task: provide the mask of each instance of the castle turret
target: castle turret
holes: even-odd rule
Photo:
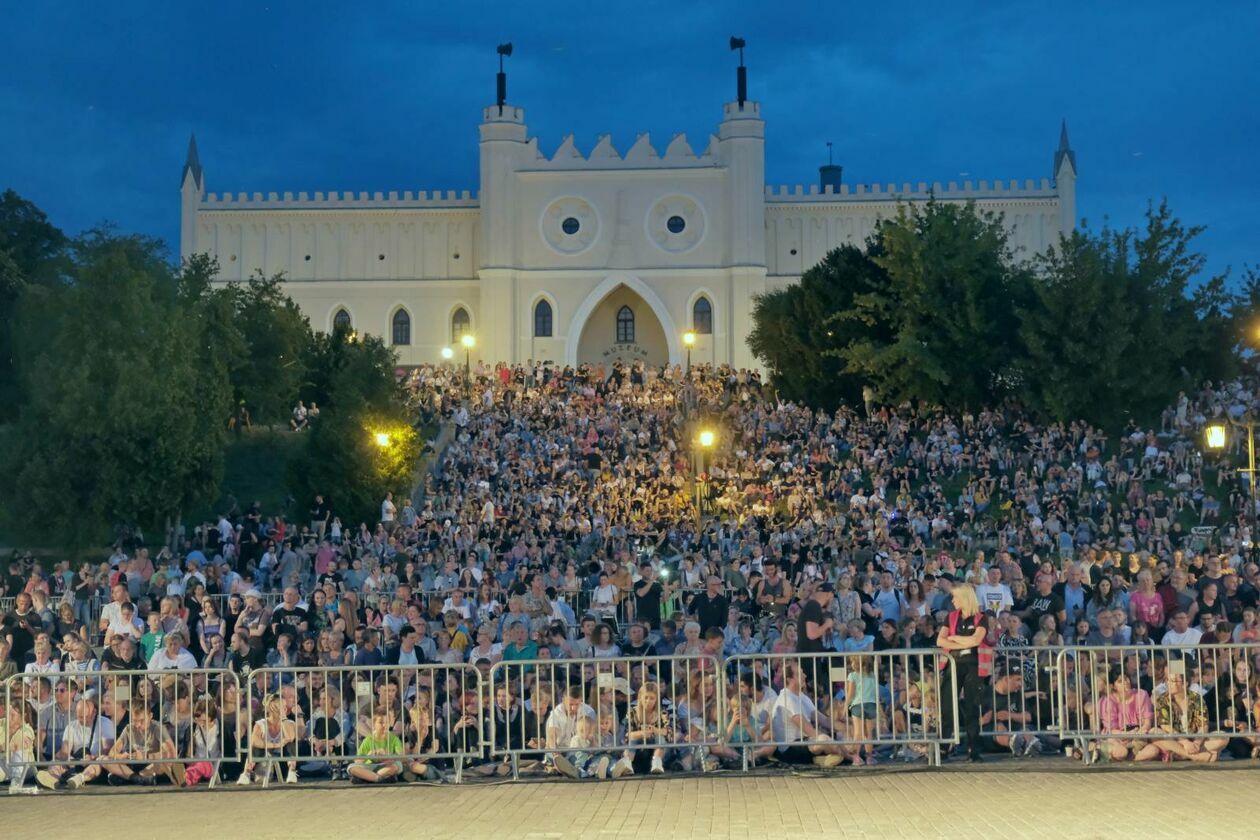
[[[195,135],[191,135],[181,179],[181,219],[180,252],[181,259],[186,259],[197,251],[196,235],[197,213],[198,206],[205,193],[203,172],[199,160]]]
[[[737,99],[724,105],[724,117],[719,129],[715,153],[728,171],[726,205],[729,209],[729,228],[726,234],[732,291],[731,323],[726,331],[732,343],[728,353],[734,364],[740,367],[754,367],[756,362],[744,338],[752,321],[752,300],[766,291],[764,126],[758,102],[747,99],[747,76],[743,61],[744,40],[732,37],[731,48],[740,50],[740,64],[737,70]]]
[[[1077,174],[1075,152],[1071,149],[1065,119],[1061,126],[1059,145],[1055,153],[1053,173],[1060,202],[1060,229],[1065,236],[1075,229],[1076,216],[1075,197],[1075,190]]]
[[[515,358],[515,325],[512,289],[518,246],[513,214],[518,200],[517,171],[526,163],[529,149],[523,109],[506,103],[506,75],[502,69],[502,57],[511,54],[510,44],[499,47],[500,70],[496,77],[497,104],[484,108],[480,130],[480,198],[479,247],[480,310],[474,327],[479,344],[479,357],[487,359]]]

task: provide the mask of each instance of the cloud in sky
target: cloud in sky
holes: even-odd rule
[[[1260,37],[1260,15],[1254,0],[1193,6],[1161,0],[1133,7],[1077,1],[1046,5],[983,2],[882,4],[859,9],[835,2],[577,3],[254,2],[226,0],[217,4],[49,2],[10,8],[0,44],[0,180],[44,207],[56,222],[72,232],[104,219],[175,242],[178,230],[178,178],[189,133],[196,131],[211,191],[477,189],[476,127],[481,107],[494,101],[495,44],[511,39],[510,100],[526,108],[530,130],[549,152],[570,132],[585,151],[605,132],[624,153],[639,132],[650,131],[659,149],[682,130],[699,152],[733,94],[734,59],[725,42],[732,33],[747,37],[750,90],[767,120],[767,179],[772,183],[811,183],[831,141],[849,182],[1049,177],[1060,118],[1067,118],[1079,162],[1078,211],[1093,223],[1138,224],[1148,201],[1166,196],[1185,222],[1209,226],[1201,241],[1214,270],[1260,261],[1257,157],[1260,146],[1260,65],[1252,52]]]

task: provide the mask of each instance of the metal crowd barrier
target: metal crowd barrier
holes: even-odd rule
[[[23,715],[35,733],[34,743],[16,745],[11,737],[2,756],[12,777],[20,783],[44,774],[61,786],[76,778],[84,783],[104,775],[149,783],[162,775],[177,785],[205,780],[214,786],[223,764],[239,760],[238,722],[239,681],[235,673],[219,669],[171,669],[156,671],[88,671],[10,676],[1,686],[5,715]]]
[[[252,670],[247,677],[247,764],[263,764],[265,787],[280,764],[308,772],[326,772],[335,778],[354,774],[354,765],[384,765],[394,767],[396,775],[410,774],[433,779],[439,764],[452,765],[456,782],[461,780],[466,765],[477,762],[484,754],[485,691],[481,672],[470,664],[430,664],[326,667],[268,667]],[[293,721],[297,737],[281,748],[268,747],[268,731],[274,737],[284,726],[284,721]],[[385,735],[360,756],[378,717],[384,717]]]
[[[1260,691],[1254,668],[1260,644],[1208,644],[1192,646],[1069,646],[1058,653],[1059,691],[1063,702],[1061,736],[1072,741],[1086,763],[1105,761],[1176,759],[1213,762],[1226,748],[1237,757],[1249,757],[1260,744],[1260,720],[1257,715]]]
[[[746,770],[751,759],[776,755],[781,761],[835,766],[842,762],[861,763],[865,751],[867,763],[875,763],[875,749],[892,748],[896,757],[907,761],[925,758],[933,767],[940,762],[940,747],[958,743],[958,691],[954,661],[934,649],[906,649],[877,652],[755,654],[737,655],[726,661],[740,692],[740,709],[732,703],[729,713],[741,717],[728,725],[727,744],[743,746],[742,763]]]
[[[575,767],[580,774],[592,774],[601,757],[607,757],[609,767],[622,759],[637,772],[651,772],[654,759],[690,770],[712,770],[717,762],[737,757],[725,746],[725,676],[717,657],[689,656],[514,660],[497,662],[488,672],[493,706],[489,719],[491,757],[501,757],[516,779],[524,768]]]

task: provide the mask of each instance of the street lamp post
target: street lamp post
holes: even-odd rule
[[[1227,418],[1229,424],[1239,429],[1245,429],[1247,434],[1248,466],[1245,471],[1248,477],[1249,514],[1247,518],[1250,525],[1250,541],[1253,548],[1257,537],[1256,459],[1255,454],[1255,434],[1256,420],[1249,411],[1240,421],[1231,417]],[[1215,422],[1205,427],[1205,442],[1209,449],[1221,451],[1227,446],[1228,435],[1227,425],[1223,422]]]
[[[704,455],[706,451],[712,448],[716,439],[715,433],[708,429],[702,429],[697,436],[697,446],[695,450],[696,464],[693,482],[695,486],[696,510],[697,527],[699,527],[703,514],[703,485]]]
[[[686,331],[682,337],[683,343],[686,349],[686,365],[684,383],[684,417],[688,413],[692,400],[692,382],[690,373],[691,369],[691,357],[692,349],[696,341],[696,335],[694,331]]]
[[[465,373],[466,393],[471,396],[470,357],[471,350],[475,345],[475,338],[469,333],[465,333],[461,338],[461,343],[465,350],[466,357],[465,360]]]

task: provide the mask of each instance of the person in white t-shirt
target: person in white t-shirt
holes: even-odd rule
[[[184,648],[184,638],[179,632],[168,634],[164,640],[164,647],[153,655],[148,664],[149,670],[179,669],[183,670],[194,669],[198,667],[196,660],[190,652]]]
[[[995,565],[987,569],[985,582],[975,587],[977,598],[982,611],[996,615],[1005,610],[1013,609],[1014,604],[1012,594],[1009,587],[1002,582],[1002,574],[1000,569]]]
[[[1188,647],[1198,645],[1202,638],[1202,632],[1199,628],[1190,626],[1189,615],[1185,610],[1177,609],[1172,614],[1169,621],[1169,626],[1161,640],[1161,645],[1171,647]]]
[[[770,714],[771,739],[778,742],[777,757],[782,762],[794,764],[812,763],[824,767],[837,767],[844,759],[843,749],[837,744],[830,744],[814,739],[831,734],[830,714],[820,714],[815,704],[803,690],[803,679],[799,664],[790,662],[784,665],[784,688],[778,695]]]
[[[387,492],[384,499],[381,504],[380,520],[382,524],[389,524],[393,522],[396,514],[396,509],[392,499],[392,492]]]
[[[567,748],[576,732],[578,717],[585,717],[595,721],[596,715],[594,709],[582,700],[582,687],[575,685],[568,688],[562,701],[553,709],[546,722],[546,744],[550,751]],[[580,772],[570,759],[561,752],[550,752],[547,757],[561,773],[572,778],[580,778]]]
[[[76,701],[74,716],[65,728],[60,748],[54,758],[68,763],[52,766],[36,773],[36,781],[40,786],[50,790],[56,789],[64,783],[72,789],[82,787],[86,782],[100,774],[100,765],[78,764],[107,755],[117,737],[114,724],[109,718],[99,715],[94,694],[88,691]]]

